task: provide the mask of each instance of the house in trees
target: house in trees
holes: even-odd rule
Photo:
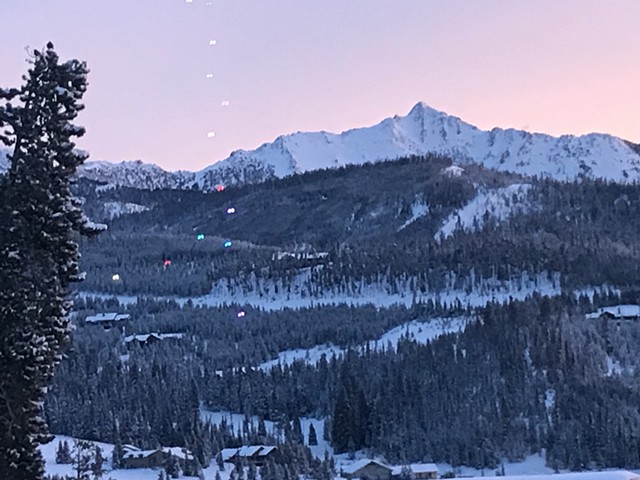
[[[130,318],[130,314],[125,314],[113,312],[107,313],[100,313],[95,315],[87,316],[85,322],[88,324],[101,325],[106,331],[126,320]]]
[[[259,467],[264,465],[264,463],[268,460],[278,461],[279,453],[276,446],[254,445],[250,445],[237,448],[229,448],[221,450],[221,455],[224,462],[232,462],[239,461],[253,464]]]
[[[393,467],[392,476],[396,478],[402,476],[405,472],[409,473],[411,479],[419,480],[432,479],[437,479],[437,466],[432,463],[427,463],[425,464],[413,464],[402,466]]]
[[[162,467],[167,457],[165,453],[162,449],[150,450],[142,450],[129,447],[125,447],[125,451],[122,458],[122,466],[129,469],[142,468],[151,468]]]
[[[124,342],[127,344],[150,345],[158,341],[168,339],[179,339],[183,337],[183,333],[169,333],[165,334],[159,333],[149,333],[147,334],[143,334],[131,335],[124,338]]]
[[[636,320],[640,319],[640,305],[616,305],[618,306],[603,307],[599,308],[598,311],[586,315],[586,317],[591,319],[602,318],[613,320]]]
[[[348,479],[375,480],[389,480],[392,476],[393,468],[379,461],[372,459],[363,459],[341,468],[341,476]]]
[[[177,447],[164,447],[152,450],[142,450],[129,445],[124,446],[123,467],[128,469],[143,468],[158,468],[163,467],[168,459],[172,456],[177,460],[179,465],[184,468],[185,462],[195,460],[193,455],[188,449]]]

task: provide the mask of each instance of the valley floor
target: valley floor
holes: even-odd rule
[[[453,472],[457,478],[490,480],[495,479],[508,480],[513,477],[517,480],[640,480],[640,471],[616,470],[554,473],[552,469],[546,466],[544,457],[539,455],[533,455],[521,462],[514,463],[504,462],[505,476],[494,477],[496,472],[489,470],[480,470],[469,467],[451,467],[451,465],[441,463],[437,464],[439,475],[449,472]],[[107,459],[105,479],[114,480],[157,480],[160,470],[148,468],[111,470],[111,464],[110,460],[114,445],[97,442]],[[66,440],[72,446],[75,439],[67,436],[56,435],[53,441],[41,447],[41,451],[46,462],[45,471],[47,475],[61,475],[76,476],[72,465],[60,465],[55,463],[56,450],[58,442]],[[222,472],[213,459],[211,465],[203,470],[204,479],[208,480],[216,478],[216,473],[220,473],[221,480],[229,480],[234,465],[228,462]],[[323,455],[326,448],[331,452],[330,446],[322,442],[322,421],[313,419],[304,419],[305,425],[311,422],[318,427],[320,445],[311,448],[316,457]],[[348,459],[346,455],[339,455],[335,456],[337,471],[359,459],[366,457],[362,454],[358,455],[353,459]],[[225,412],[209,412],[210,419],[222,418],[242,421],[242,415]],[[341,479],[339,472],[335,478]],[[181,476],[179,478],[198,478]]]

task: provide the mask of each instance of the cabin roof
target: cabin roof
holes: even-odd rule
[[[342,472],[348,474],[354,474],[359,470],[371,464],[374,464],[389,470],[389,471],[393,471],[391,467],[379,461],[372,459],[363,459],[342,467]]]
[[[87,316],[85,320],[86,322],[93,323],[105,322],[118,321],[125,320],[130,318],[130,314],[125,314],[114,312],[109,312],[105,313],[99,313],[95,315]]]
[[[418,463],[414,464],[411,464],[403,466],[397,466],[393,468],[392,475],[399,475],[404,467],[408,467],[412,473],[416,474],[423,473],[435,473],[438,471],[437,466],[433,463]]]

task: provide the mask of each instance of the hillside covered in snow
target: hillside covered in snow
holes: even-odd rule
[[[547,176],[562,180],[568,180],[583,176],[625,182],[637,180],[640,175],[640,156],[624,140],[605,134],[591,134],[580,136],[566,135],[559,137],[519,130],[495,128],[489,131],[484,131],[458,118],[436,110],[420,102],[405,116],[393,116],[371,127],[353,129],[337,134],[325,132],[297,133],[278,137],[274,142],[265,144],[252,151],[237,150],[230,157],[203,170],[196,175],[196,183],[205,189],[223,172],[237,165],[253,165],[256,170],[271,171],[278,177],[318,169],[433,153],[451,156],[456,162],[482,164],[486,167],[529,175]]]
[[[421,102],[414,106],[407,115],[388,118],[373,126],[348,130],[338,134],[326,132],[299,132],[280,136],[270,143],[266,143],[254,150],[236,150],[228,157],[197,172],[180,171],[168,172],[155,165],[136,161],[113,163],[101,161],[89,161],[79,169],[82,177],[114,185],[145,189],[183,189],[196,188],[208,191],[215,190],[217,186],[259,183],[270,178],[280,178],[302,172],[411,156],[422,156],[435,153],[449,156],[458,164],[480,164],[488,168],[518,173],[527,176],[542,176],[562,180],[570,180],[582,177],[599,178],[622,183],[631,183],[640,179],[640,147],[611,135],[595,133],[580,136],[564,135],[559,137],[513,129],[494,128],[489,131],[482,130],[456,117],[434,109]],[[0,151],[0,170],[7,167],[3,164]]]

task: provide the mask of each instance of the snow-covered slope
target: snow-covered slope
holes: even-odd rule
[[[374,351],[381,351],[387,349],[396,349],[400,340],[404,338],[414,341],[419,344],[424,344],[444,334],[463,331],[467,323],[474,320],[470,317],[456,317],[454,318],[434,318],[428,321],[412,321],[394,328],[386,332],[378,339],[367,342],[359,347],[360,351],[368,348]],[[308,349],[297,349],[280,352],[278,358],[262,363],[257,367],[267,372],[277,365],[290,365],[297,361],[303,361],[308,364],[317,364],[323,355],[329,360],[334,357],[341,357],[345,350],[334,345],[319,345]]]
[[[446,154],[453,157],[457,164],[478,163],[490,168],[530,175],[547,176],[563,180],[584,176],[626,183],[640,180],[640,147],[611,135],[594,133],[581,136],[564,135],[559,137],[511,129],[495,128],[489,131],[484,131],[455,117],[418,102],[406,116],[395,116],[370,127],[353,129],[339,134],[323,132],[295,133],[278,137],[271,143],[265,143],[254,151],[236,150],[229,157],[198,172],[167,172],[156,166],[137,161],[114,164],[106,162],[88,162],[81,169],[80,175],[112,184],[148,189],[157,188],[199,188],[210,191],[217,186],[260,182],[273,177],[280,177],[312,170],[432,153]]]
[[[147,164],[139,161],[125,161],[117,164],[103,161],[88,161],[80,167],[79,172],[80,176],[93,180],[104,182],[117,186],[148,189],[181,189],[193,184],[194,176],[193,172],[168,172],[153,164]]]
[[[477,196],[461,209],[451,214],[435,236],[437,240],[449,237],[456,229],[469,230],[480,228],[484,225],[486,218],[490,218],[498,222],[502,221],[514,214],[529,211],[535,208],[528,200],[527,194],[530,189],[531,184],[514,184],[507,187],[492,190],[480,191]]]
[[[338,134],[324,132],[296,133],[279,137],[272,143],[265,144],[253,151],[236,151],[230,157],[207,168],[197,174],[197,183],[206,188],[220,173],[233,170],[236,165],[251,165],[256,171],[271,172],[278,177],[310,170],[396,158],[411,155],[423,155],[431,152],[450,155],[459,163],[481,163],[487,167],[530,175],[542,175],[564,180],[584,175],[622,182],[634,181],[640,179],[640,155],[625,141],[607,134],[590,134],[582,136],[566,135],[559,137],[511,129],[506,130],[495,128],[490,131],[484,131],[455,117],[431,108],[423,103],[417,103],[407,115],[389,118],[372,127],[355,129]]]
[[[105,212],[109,219],[113,219],[126,214],[138,213],[148,211],[149,207],[133,203],[117,202],[104,202],[103,204]]]
[[[102,190],[119,186],[144,189],[181,189],[190,188],[194,183],[196,176],[194,172],[179,171],[175,172],[166,171],[156,165],[144,163],[140,160],[115,163],[103,161],[88,161],[77,169],[80,177],[106,183],[101,189]],[[9,152],[0,148],[0,174],[5,172],[9,165],[6,156]]]

